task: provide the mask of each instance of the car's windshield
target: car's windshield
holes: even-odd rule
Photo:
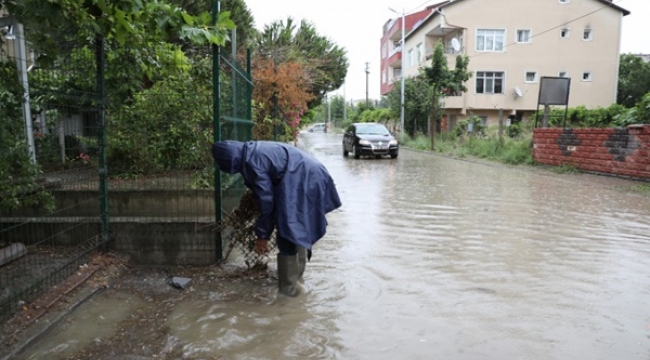
[[[390,134],[388,130],[384,125],[378,124],[359,124],[361,125],[357,125],[356,134],[363,135],[388,135]]]

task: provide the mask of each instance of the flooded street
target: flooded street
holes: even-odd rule
[[[264,297],[275,287],[274,279],[247,280],[231,286],[220,284],[220,288],[200,287],[183,298],[155,305],[167,311],[156,329],[165,329],[165,336],[151,336],[159,350],[133,351],[131,357],[106,353],[104,359],[184,358],[193,359],[533,359],[650,359],[650,197],[619,190],[615,187],[635,184],[626,180],[590,175],[559,175],[543,171],[450,159],[403,149],[398,159],[356,159],[342,157],[341,136],[336,134],[302,133],[299,143],[327,166],[336,183],[344,206],[328,216],[328,234],[317,243],[306,273],[306,292],[296,299]],[[72,350],[62,333],[70,328],[55,332],[23,358],[81,358],[85,345],[78,340]],[[108,291],[77,310],[78,328],[91,321],[97,310],[127,303],[136,310],[152,305],[147,301]],[[88,345],[108,335],[86,335]],[[232,293],[247,293],[246,300],[235,300]],[[124,321],[124,311],[114,311],[116,321]]]

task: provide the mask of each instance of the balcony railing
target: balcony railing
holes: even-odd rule
[[[461,46],[457,51],[450,46],[449,46],[444,49],[446,55],[459,55],[464,54],[464,47]],[[429,50],[431,51],[426,55],[426,60],[430,60],[433,56],[433,50]]]
[[[402,48],[401,45],[394,48],[394,49],[390,51],[389,56],[390,57],[397,53],[401,52]]]

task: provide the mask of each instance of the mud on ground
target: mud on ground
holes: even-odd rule
[[[35,358],[25,354],[57,327],[66,323],[68,316],[78,307],[92,298],[117,293],[127,293],[142,301],[146,306],[138,306],[124,319],[113,325],[109,336],[97,338],[74,353],[57,358],[55,354],[48,356],[48,360],[59,359],[92,360],[143,359],[172,359],[189,358],[182,354],[182,343],[172,335],[167,323],[168,318],[177,304],[188,299],[208,299],[229,302],[271,303],[276,295],[270,290],[275,288],[276,279],[272,271],[257,271],[231,265],[215,265],[199,267],[174,267],[156,268],[131,266],[127,261],[112,253],[94,254],[92,262],[84,265],[63,284],[56,287],[32,304],[25,304],[23,310],[2,326],[0,333],[0,360]],[[186,277],[192,279],[190,285],[182,290],[170,284],[171,277]],[[211,359],[222,359],[216,353]]]

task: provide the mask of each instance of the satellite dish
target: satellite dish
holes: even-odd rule
[[[514,87],[514,91],[517,97],[522,97],[523,95],[523,94],[520,88],[516,86]]]
[[[460,49],[460,44],[457,38],[453,38],[451,41],[451,45],[454,50],[454,51],[458,52]]]

